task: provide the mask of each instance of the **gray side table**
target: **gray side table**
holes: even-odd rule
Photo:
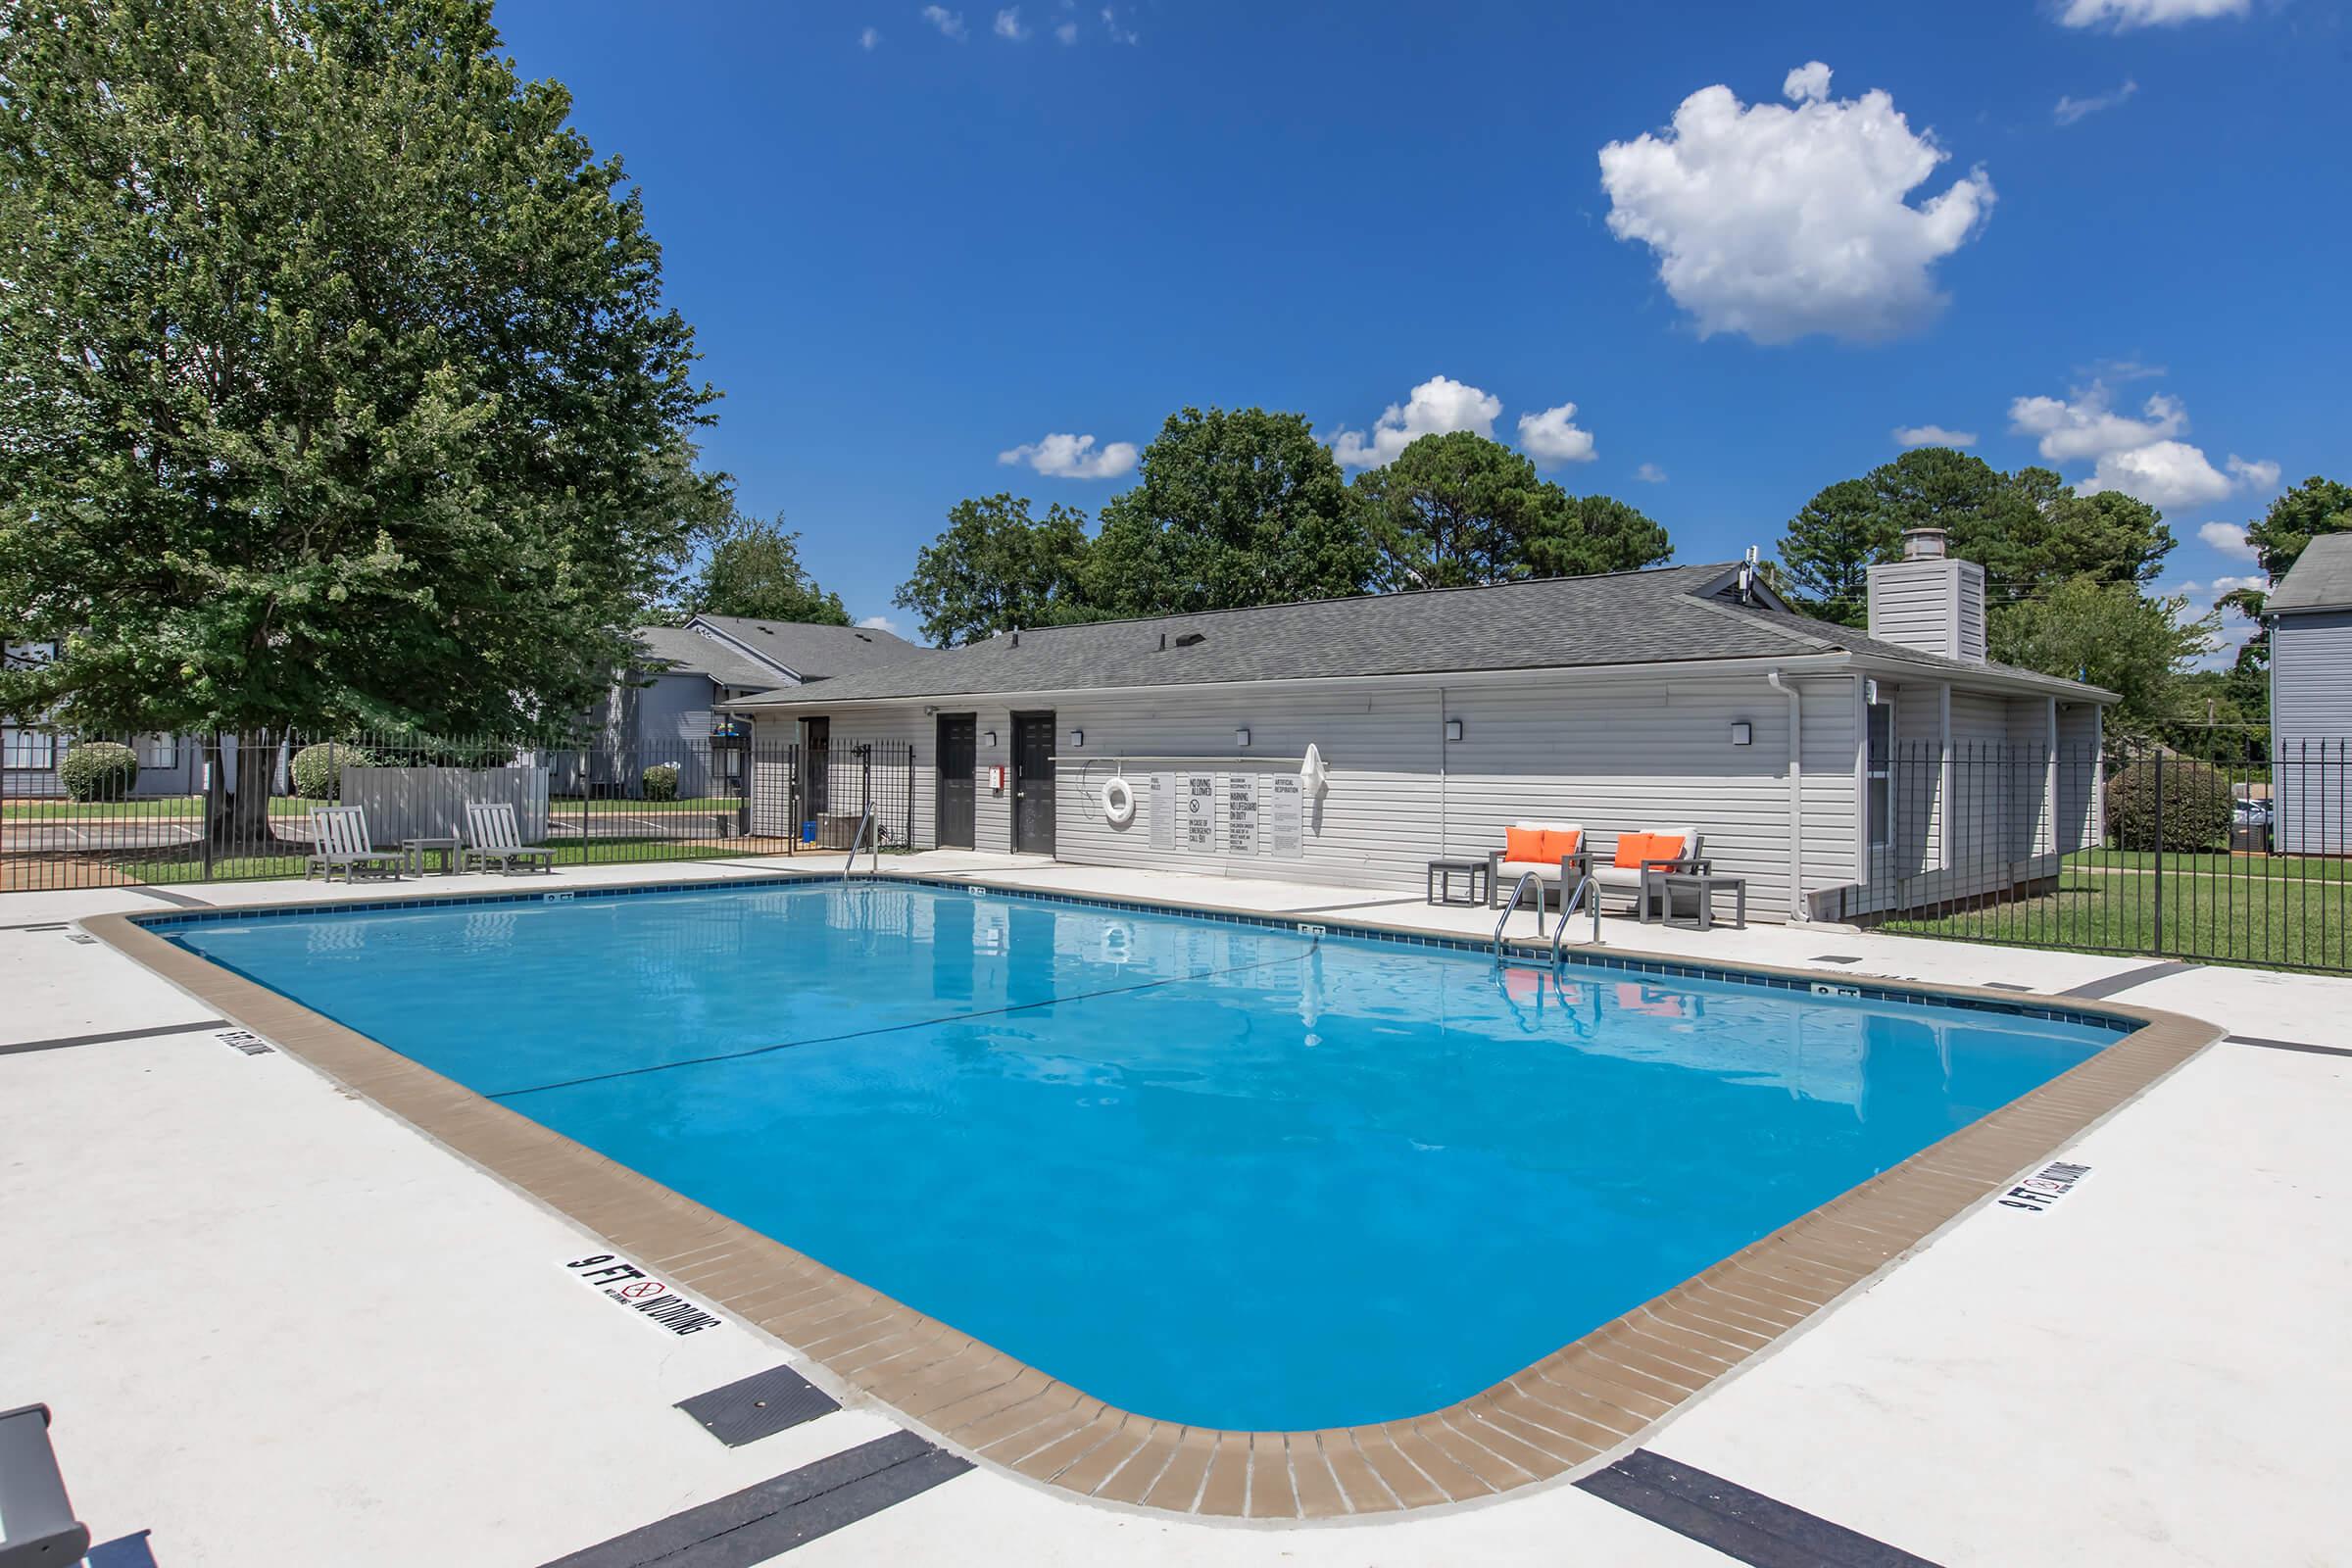
[[[1735,895],[1735,921],[1743,930],[1745,923],[1745,884],[1742,876],[1708,872],[1677,872],[1664,875],[1657,879],[1661,890],[1661,920],[1667,925],[1703,931],[1711,929],[1713,922],[1712,897],[1717,891],[1729,891]],[[1695,913],[1689,918],[1678,918],[1674,913],[1675,895],[1685,892],[1691,893]]]
[[[424,858],[427,853],[438,853],[440,857],[440,875],[456,875],[460,869],[460,856],[461,840],[454,836],[420,836],[405,838],[400,841],[405,859],[405,868],[408,875],[420,878],[425,874]]]
[[[1430,905],[1474,906],[1491,901],[1492,890],[1488,883],[1491,867],[1486,859],[1442,858],[1428,861],[1425,900]],[[1453,891],[1455,877],[1463,878],[1466,896],[1456,896]]]

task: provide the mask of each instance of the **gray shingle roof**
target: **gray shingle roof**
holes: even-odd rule
[[[1952,672],[1993,672],[2082,694],[2085,687],[2007,666],[1970,664],[1876,641],[1848,629],[1788,613],[1728,604],[1706,595],[1738,570],[1735,563],[1338,600],[1026,630],[829,681],[821,692],[778,691],[732,705],[737,708],[1008,693],[1099,690],[1134,687],[1804,656],[1844,650]]]
[[[775,687],[788,677],[778,667],[753,658],[732,645],[682,627],[637,627],[634,637],[647,656],[649,669],[706,674],[723,685],[758,689]]]
[[[748,617],[702,615],[695,619],[718,630],[765,660],[771,661],[807,680],[829,679],[876,669],[933,652],[880,629],[761,620]]]
[[[2268,612],[2294,612],[2352,608],[2352,534],[2324,534],[2313,538],[2267,602]]]

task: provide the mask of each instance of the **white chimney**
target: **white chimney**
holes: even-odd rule
[[[1944,530],[1921,526],[1902,533],[1903,560],[1867,567],[1868,631],[1874,638],[1970,662],[1984,662],[1986,657],[1984,573],[1981,565],[1949,557]]]

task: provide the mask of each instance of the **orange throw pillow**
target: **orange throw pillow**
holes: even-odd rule
[[[1681,836],[1651,835],[1649,858],[1658,859],[1680,859],[1684,854],[1685,839]]]
[[[1622,868],[1638,869],[1643,859],[1657,858],[1660,854],[1653,846],[1660,843],[1675,843],[1680,841],[1662,841],[1647,833],[1625,832],[1620,834],[1617,840],[1613,865]]]
[[[1564,831],[1546,831],[1544,836],[1545,842],[1544,858],[1547,863],[1556,863],[1578,853],[1581,843],[1581,829]]]
[[[1513,826],[1506,828],[1506,846],[1504,858],[1510,861],[1540,862],[1546,858],[1544,852],[1549,835],[1543,830]]]

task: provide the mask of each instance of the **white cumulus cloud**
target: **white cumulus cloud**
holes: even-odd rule
[[[2136,80],[2128,78],[2121,86],[2108,92],[2080,99],[2063,94],[2052,111],[2055,123],[2061,127],[2072,125],[2089,115],[2119,106],[2137,92]]]
[[[1897,444],[1905,448],[1928,446],[1942,446],[1960,448],[1972,447],[1980,440],[1977,432],[1951,429],[1933,423],[1914,426],[1897,426],[1890,432]]]
[[[1640,482],[1658,484],[1667,483],[1668,476],[1662,468],[1653,463],[1644,462],[1639,466],[1635,471],[1634,476]]]
[[[1520,447],[1532,458],[1545,464],[1590,462],[1596,456],[1593,435],[1572,423],[1577,405],[1571,402],[1538,413],[1522,415],[1517,421]]]
[[[947,37],[956,40],[963,40],[967,34],[966,24],[961,13],[952,12],[937,3],[922,8],[918,14],[921,19]]]
[[[1105,7],[1100,13],[1106,34],[1114,44],[1136,45],[1140,40],[1139,35],[1135,29],[1120,22],[1115,8]]]
[[[2199,448],[2177,440],[2163,440],[2101,455],[2092,476],[2075,486],[2082,495],[2115,489],[2161,509],[2193,509],[2220,501],[2230,493],[2231,481],[2216,470]]]
[[[879,630],[897,636],[903,636],[904,632],[899,622],[884,614],[873,614],[858,620],[857,624],[859,628]]]
[[[1054,34],[1062,45],[1073,45],[1078,40],[1078,24],[1074,22],[1065,21],[1055,25]]]
[[[862,49],[869,52],[875,49],[881,40],[881,34],[876,27],[869,25],[861,30],[858,37],[859,44]]]
[[[1829,97],[1829,69],[1815,61],[1789,74],[1783,89],[1795,105],[1742,104],[1727,85],[1706,86],[1683,100],[1666,130],[1604,146],[1598,155],[1613,234],[1650,246],[1659,259],[1659,278],[1704,335],[1737,331],[1764,343],[1783,343],[1817,332],[1853,340],[1881,340],[1924,325],[1943,304],[1932,270],[1979,231],[1995,200],[1989,176],[1976,169],[1915,207],[1908,199],[1949,156],[1929,132],[1915,133],[1884,90],[1841,101]]]
[[[2280,477],[2280,466],[2277,462],[2268,460],[2245,460],[2231,453],[2227,459],[2226,467],[2235,481],[2252,491],[2265,491],[2277,488]]]
[[[1131,442],[1111,442],[1097,448],[1097,438],[1091,434],[1049,433],[1036,443],[1027,443],[1000,453],[997,461],[1005,466],[1025,465],[1044,476],[1079,479],[1118,478],[1135,468],[1140,449]]]
[[[2198,531],[2200,540],[2218,553],[2236,559],[2255,560],[2258,552],[2248,538],[2243,526],[2233,523],[2216,521],[2202,524]]]
[[[2244,15],[2250,10],[2250,0],[2063,0],[2058,19],[2063,25],[2080,28],[2105,25],[2120,30],[2144,26],[2177,24],[2193,21]]]
[[[994,17],[993,29],[996,36],[1010,41],[1018,42],[1027,38],[1030,30],[1021,22],[1018,6],[998,11]]]
[[[1494,421],[1501,413],[1500,400],[1481,390],[1440,374],[1414,387],[1405,405],[1390,405],[1368,434],[1344,428],[1335,439],[1334,450],[1340,464],[1351,467],[1377,467],[1393,462],[1414,439],[1426,434],[1469,430],[1491,437]]]
[[[2043,458],[2060,462],[2101,455],[2177,436],[2187,429],[2185,410],[2180,400],[2159,394],[2148,398],[2138,419],[2113,412],[2105,383],[2095,380],[2085,389],[2079,389],[2071,400],[2042,396],[2014,398],[2010,411],[2013,431],[2037,437],[2037,449]]]
[[[2095,381],[2064,398],[2041,396],[2014,398],[2010,411],[2012,431],[2035,437],[2038,453],[2053,462],[2092,460],[2094,472],[2075,486],[2084,495],[2115,489],[2160,508],[2190,509],[2214,504],[2236,491],[2259,491],[2277,485],[2278,464],[2230,456],[2227,474],[2215,466],[2201,448],[2180,439],[2190,427],[2184,403],[2165,393],[2149,396],[2136,416],[2114,411],[2106,384]]]

